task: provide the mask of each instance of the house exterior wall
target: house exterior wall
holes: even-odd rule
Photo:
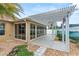
[[[33,39],[38,38],[37,35],[37,30],[36,30],[38,25],[42,26],[46,26],[45,25],[35,22],[27,20],[25,21],[20,22],[22,21],[18,22],[17,20],[17,22],[13,22],[0,20],[0,23],[4,23],[5,25],[5,35],[0,35],[0,41],[3,41],[11,39],[9,40],[13,39],[11,40],[16,39],[18,38],[15,38],[15,24],[24,23],[26,24],[26,40],[24,40],[22,41],[30,42],[31,38],[30,40],[30,32],[31,28],[30,30],[30,24],[34,24],[35,26],[35,38]],[[17,40],[21,40],[23,39],[19,39]]]
[[[0,41],[12,39],[14,39],[13,34],[13,23],[4,21],[0,21],[0,23],[4,23],[5,24],[5,28],[4,31],[5,29],[5,34],[4,35],[0,35]]]

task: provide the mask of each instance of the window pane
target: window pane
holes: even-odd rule
[[[5,33],[5,24],[1,23],[0,24],[0,35],[4,35]]]

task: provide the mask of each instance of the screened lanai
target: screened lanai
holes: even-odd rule
[[[38,22],[45,25],[49,28],[50,26],[52,29],[52,34],[48,34],[43,36],[39,38],[35,38],[37,39],[31,41],[32,43],[40,46],[43,46],[54,49],[68,52],[70,47],[69,46],[70,41],[69,38],[69,18],[73,13],[76,9],[75,6],[76,8],[75,4],[74,6],[70,6],[68,7],[55,10],[46,12],[44,13],[33,15],[29,16],[29,18],[30,18],[34,21]],[[56,27],[57,29],[56,25],[57,27],[57,22],[61,22],[62,29],[61,27],[62,31],[62,40],[60,42],[56,41],[55,42],[55,37],[57,34],[57,32]]]

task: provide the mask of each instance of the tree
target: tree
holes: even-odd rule
[[[3,16],[8,16],[14,19],[16,19],[16,15],[19,16],[21,15],[19,14],[24,12],[23,11],[20,5],[16,3],[0,3],[0,17],[3,18]]]

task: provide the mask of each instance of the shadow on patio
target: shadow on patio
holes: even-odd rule
[[[39,46],[43,46],[49,48],[58,50],[63,51],[68,51],[66,44],[60,41],[54,41],[54,39],[53,35],[47,35],[43,36],[31,41],[31,43],[32,43]]]

